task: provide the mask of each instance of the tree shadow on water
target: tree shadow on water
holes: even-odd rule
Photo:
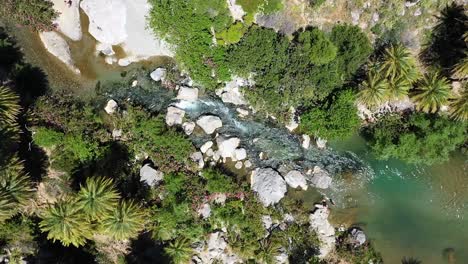
[[[466,44],[464,40],[463,36],[468,29],[468,18],[465,12],[465,8],[461,5],[453,3],[444,9],[443,9],[439,17],[438,16],[439,21],[433,29],[429,40],[424,47],[420,55],[420,57],[427,66],[435,66],[440,67],[446,76],[450,76],[451,69],[465,56],[464,52],[466,48]]]

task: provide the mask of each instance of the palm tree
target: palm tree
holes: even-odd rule
[[[410,258],[404,257],[401,261],[402,264],[420,264],[423,263],[415,258],[409,257]]]
[[[380,77],[376,71],[369,71],[367,75],[367,79],[361,83],[361,89],[358,94],[358,102],[359,102],[369,107],[373,107],[377,106],[381,104],[385,101],[386,97],[386,84],[385,80]]]
[[[261,246],[259,250],[256,255],[257,255],[257,259],[261,261],[261,263],[265,263],[268,264],[272,263],[276,263],[276,259],[275,259],[280,253],[281,247],[277,242],[272,240],[265,239],[259,242]]]
[[[412,88],[411,83],[405,78],[401,77],[399,78],[393,79],[387,82],[386,89],[386,98],[389,100],[398,100],[404,98],[408,95],[408,91]]]
[[[459,79],[464,79],[468,78],[468,54],[466,51],[465,53],[465,57],[459,62],[455,65],[453,71],[452,69],[452,74],[454,78]]]
[[[426,74],[412,94],[412,99],[416,104],[416,108],[425,112],[434,113],[438,111],[442,106],[447,104],[450,95],[451,87],[449,82],[446,78],[442,76],[437,72]]]
[[[112,179],[108,178],[99,177],[95,178],[87,178],[85,186],[81,187],[78,193],[78,204],[89,217],[94,220],[100,220],[108,215],[116,208],[119,199],[119,195],[114,186]]]
[[[169,243],[169,245],[164,248],[165,253],[170,257],[171,257],[172,261],[177,264],[180,263],[187,263],[190,259],[193,253],[193,249],[190,247],[190,243],[188,239],[183,237],[180,237]]]
[[[12,125],[16,123],[16,119],[19,113],[20,113],[19,98],[15,93],[8,88],[1,86],[0,87],[0,125]]]
[[[450,104],[450,114],[452,118],[458,121],[467,121],[468,119],[468,88],[466,84],[465,83],[465,88],[461,91],[459,96],[454,99]]]
[[[122,201],[113,211],[112,213],[102,220],[101,224],[101,228],[103,232],[118,240],[123,240],[131,238],[136,237],[141,230],[144,229],[145,219],[145,213],[142,208],[141,208],[131,201]]]
[[[9,218],[19,210],[19,206],[25,204],[31,198],[33,190],[28,176],[25,174],[21,163],[15,156],[6,162],[6,165],[0,168],[0,221],[3,221]]]
[[[381,69],[387,78],[389,78],[391,81],[395,79],[404,78],[410,83],[415,81],[418,77],[418,73],[415,60],[411,55],[408,49],[401,45],[392,45],[386,49],[381,67]]]
[[[87,239],[92,237],[93,233],[92,227],[88,217],[86,215],[77,204],[75,199],[69,198],[58,200],[55,204],[53,204],[48,206],[41,214],[42,221],[38,224],[42,232],[48,232],[47,238],[54,241],[58,240],[65,246],[73,245],[76,247],[83,246],[86,242]]]

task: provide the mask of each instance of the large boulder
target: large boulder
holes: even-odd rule
[[[284,178],[287,184],[292,188],[297,188],[299,187],[304,190],[307,190],[308,187],[305,176],[299,171],[295,170],[292,170],[287,173]]]
[[[260,200],[264,206],[268,206],[276,203],[280,201],[284,197],[287,190],[286,182],[284,180],[278,172],[270,168],[257,168],[252,172],[251,179],[251,187],[253,191],[257,192]]]
[[[82,36],[82,30],[80,21],[80,17],[79,8],[80,0],[70,1],[70,4],[63,0],[51,0],[53,3],[53,7],[55,11],[60,15],[54,20],[54,24],[56,25],[58,30],[73,41],[77,41],[81,40]]]
[[[198,90],[197,88],[181,87],[178,92],[177,98],[175,99],[183,100],[191,102],[196,101],[198,98]]]
[[[53,55],[62,62],[75,73],[79,74],[81,72],[75,66],[72,58],[70,49],[68,44],[62,36],[55,32],[51,31],[49,32],[41,32],[39,35],[41,40],[45,47],[47,51]]]
[[[332,182],[332,178],[330,177],[328,172],[324,170],[317,166],[315,166],[313,171],[312,174],[312,178],[310,179],[310,183],[315,187],[321,189],[328,189],[330,186]]]
[[[145,164],[140,170],[140,181],[145,183],[152,187],[156,185],[163,180],[164,176],[165,175],[161,172],[152,168],[149,164]]]
[[[185,116],[185,111],[175,107],[170,106],[169,108],[168,106],[166,117],[166,124],[169,126],[179,125],[182,124],[184,116]]]
[[[230,138],[226,139],[222,137],[219,137],[215,140],[217,141],[218,151],[221,157],[224,158],[233,158],[236,154],[236,150],[240,143],[240,139],[235,137]]]
[[[222,127],[222,122],[220,118],[216,116],[212,115],[205,115],[201,117],[196,121],[196,124],[201,127],[206,134],[211,134],[215,132],[215,130]]]
[[[328,217],[330,212],[327,207],[320,204],[316,204],[315,207],[315,211],[309,216],[309,220],[310,226],[316,233],[320,242],[319,254],[319,258],[324,258],[334,249],[336,237],[335,239],[335,230],[328,220]]]
[[[222,101],[225,103],[231,103],[235,105],[242,105],[246,104],[246,100],[245,100],[243,95],[240,90],[241,86],[245,86],[248,84],[247,81],[241,78],[236,77],[232,80],[226,83],[226,84],[223,88],[216,90],[216,94],[221,97]]]

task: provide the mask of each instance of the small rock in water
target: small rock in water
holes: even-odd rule
[[[211,134],[215,132],[215,130],[222,127],[222,122],[220,118],[216,116],[212,115],[207,115],[200,117],[196,122],[197,125],[201,127],[206,134]]]
[[[138,80],[135,80],[133,81],[131,86],[134,87],[136,87],[138,84]]]
[[[236,108],[236,110],[238,113],[240,117],[245,117],[249,115],[249,111],[241,108]]]
[[[244,162],[244,166],[247,168],[250,168],[252,165],[251,161],[247,160]]]
[[[193,122],[186,122],[182,124],[182,128],[183,128],[186,135],[191,135],[193,132],[195,128],[196,124]]]
[[[211,141],[209,141],[205,143],[200,147],[200,151],[203,153],[206,153],[213,145],[214,143]]]
[[[166,117],[166,124],[169,126],[179,125],[182,124],[184,116],[185,116],[185,111],[175,107],[170,106],[169,108],[168,106]]]
[[[153,187],[163,180],[164,176],[165,175],[161,172],[152,168],[149,164],[145,164],[140,170],[140,181],[144,182],[150,186],[151,187]]]
[[[247,154],[245,149],[243,148],[237,148],[239,149],[235,149],[233,159],[240,161],[245,159],[247,158]]]
[[[303,134],[302,136],[303,140],[302,143],[302,147],[305,149],[309,149],[310,145],[310,142],[311,140],[309,135]]]
[[[176,99],[183,100],[191,102],[196,101],[198,98],[198,90],[197,88],[181,87],[178,92]]]
[[[284,178],[287,184],[292,188],[296,188],[300,187],[301,189],[306,190],[308,189],[308,186],[304,175],[300,172],[296,170],[291,170],[293,171],[289,171]]]
[[[157,69],[152,72],[151,71],[150,77],[155,81],[164,81],[164,80],[166,76],[166,69],[164,68],[157,68]]]
[[[350,233],[354,247],[358,247],[364,244],[367,240],[365,233],[360,229],[358,228],[352,228],[350,231]]]
[[[236,161],[235,168],[239,170],[242,169],[243,165],[244,164],[240,161],[238,161],[237,163]]]
[[[116,101],[111,99],[111,100],[108,101],[104,109],[108,114],[112,114],[118,109],[118,105]]]
[[[294,131],[299,125],[299,124],[296,119],[296,111],[294,107],[291,107],[290,110],[290,120],[286,127],[290,132]]]
[[[312,174],[313,174],[312,178],[310,180],[311,184],[320,189],[325,189],[329,188],[331,183],[332,183],[332,179],[329,175],[327,171],[324,170],[317,166],[315,166]]]
[[[316,141],[317,148],[321,149],[325,149],[326,148],[327,140],[319,138],[317,138]]]
[[[111,56],[115,54],[114,49],[113,51],[112,45],[101,43],[97,43],[96,46],[96,51],[103,54],[103,55],[107,56]]]

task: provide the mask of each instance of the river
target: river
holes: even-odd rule
[[[286,129],[277,127],[271,122],[254,118],[243,120],[238,119],[233,108],[227,107],[217,99],[205,95],[198,103],[181,105],[191,117],[210,112],[219,115],[223,120],[224,126],[221,133],[240,137],[250,156],[256,165],[277,167],[281,164],[285,163],[294,168],[302,168],[320,165],[328,170],[345,176],[336,179],[333,188],[325,194],[333,198],[337,204],[333,209],[332,220],[336,225],[345,224],[356,224],[362,227],[383,256],[386,263],[399,263],[403,256],[415,257],[427,264],[445,263],[446,258],[456,259],[454,263],[468,263],[468,193],[468,162],[465,155],[457,154],[447,163],[431,167],[411,166],[399,161],[378,161],[370,153],[362,139],[357,136],[345,141],[332,143],[329,150],[324,151],[313,148],[307,151],[301,149],[298,135],[290,135]],[[157,58],[125,68],[106,65],[102,59],[94,55],[94,40],[85,34],[83,41],[71,44],[72,53],[84,75],[76,76],[45,51],[37,36],[24,29],[18,29],[15,35],[29,61],[43,68],[49,77],[52,86],[73,90],[78,96],[91,95],[97,79],[116,80],[120,79],[120,72],[144,65],[150,68],[168,61],[163,58]],[[312,190],[301,194],[310,204],[317,200],[317,191]],[[257,158],[260,151],[268,152],[269,160],[261,160]],[[198,146],[207,139],[200,136],[192,138]],[[153,98],[159,94],[152,94]]]

